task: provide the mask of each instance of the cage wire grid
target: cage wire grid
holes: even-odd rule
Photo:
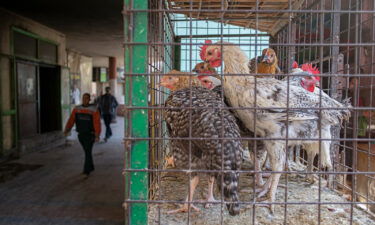
[[[374,137],[375,119],[373,96],[375,53],[375,0],[299,0],[250,1],[238,0],[149,0],[124,0],[124,30],[126,105],[125,128],[125,159],[124,163],[125,193],[124,207],[126,224],[326,224],[373,224],[375,208],[375,154]],[[259,79],[284,79],[287,84],[287,108],[257,106],[257,94],[253,106],[240,107],[226,106],[230,110],[251,110],[255,115],[267,110],[286,110],[286,118],[294,110],[301,110],[305,108],[289,107],[293,62],[300,64],[311,63],[320,69],[320,107],[309,107],[321,116],[322,110],[337,110],[337,108],[326,108],[321,105],[323,91],[338,102],[351,97],[351,118],[340,126],[334,126],[331,130],[332,139],[322,138],[321,130],[315,140],[319,142],[318,154],[313,161],[314,171],[310,173],[305,170],[286,169],[290,162],[307,167],[309,154],[299,145],[285,147],[285,165],[282,171],[270,171],[266,163],[259,172],[252,165],[240,169],[239,191],[240,215],[230,216],[227,211],[222,191],[215,190],[217,200],[210,209],[201,208],[199,214],[190,209],[187,213],[166,214],[183,202],[190,189],[191,172],[202,174],[211,172],[224,174],[225,170],[193,169],[191,164],[192,156],[191,149],[194,141],[211,139],[204,137],[193,137],[191,119],[187,137],[169,137],[164,116],[167,107],[163,104],[173,92],[158,85],[162,76],[173,69],[190,73],[195,65],[201,62],[199,51],[205,40],[229,42],[239,46],[249,59],[262,55],[262,49],[270,47],[275,50],[281,71],[277,74],[262,74],[266,78],[255,78],[255,89]],[[275,202],[260,203],[256,198],[254,173],[282,175]],[[173,153],[170,144],[171,140],[189,141],[188,168],[166,168],[166,158]],[[287,131],[285,137],[277,138],[257,136],[241,136],[240,140],[250,155],[250,162],[258,152],[257,143],[281,140],[288,146],[289,142],[309,139],[289,137]],[[333,167],[330,171],[321,167],[322,141],[332,140],[330,148]],[[192,201],[187,202],[189,206],[193,204],[200,206],[199,195],[205,192],[207,179],[203,176]],[[224,76],[245,76],[254,77],[260,74],[226,73],[223,65],[216,69],[223,83]],[[300,177],[313,173],[315,181],[312,185]],[[190,98],[190,106],[178,109],[189,110],[190,117],[195,109]],[[264,205],[275,205],[276,210],[272,215]],[[223,142],[231,138],[224,137],[222,129],[218,140]],[[220,44],[221,52],[227,44]],[[252,125],[256,127],[258,122],[254,120]],[[223,100],[225,91],[220,93]],[[287,122],[286,130],[290,129]]]

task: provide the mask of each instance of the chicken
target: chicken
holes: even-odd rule
[[[210,89],[212,89],[214,85],[212,81],[207,76],[200,79],[194,76],[192,76],[188,73],[184,73],[176,70],[172,70],[166,75],[161,78],[159,85],[167,88],[173,91],[179,90],[184,88],[188,88],[190,85],[190,81],[192,86],[201,86]],[[176,167],[175,162],[175,158],[178,158],[179,160],[188,161],[189,159],[187,154],[179,148],[172,148],[172,154],[165,158],[165,168],[172,167],[172,168]],[[210,176],[208,183],[208,189],[207,202],[215,202],[216,200],[213,194],[214,180],[215,182],[214,176]],[[209,203],[205,204],[205,208],[208,208],[212,205]],[[199,159],[193,159],[197,161]]]
[[[314,87],[320,82],[320,77],[316,75],[320,73],[318,69],[310,64],[303,64],[300,69],[298,63],[294,60],[292,67],[291,76],[287,76],[282,80],[289,83],[289,85],[300,86],[304,88],[305,90],[319,94],[319,90]],[[300,146],[294,146],[289,148],[288,158],[288,170],[295,170],[300,171],[304,166],[300,161],[299,155],[300,151]],[[313,166],[313,162],[315,157],[318,152],[316,152],[317,150],[311,152],[307,152],[307,158],[308,162],[307,171],[312,173]],[[308,182],[314,182],[313,175],[309,173],[306,177]],[[293,159],[294,157],[293,152],[295,149],[296,155],[296,163]],[[295,75],[298,74],[298,76]]]
[[[203,75],[205,74],[213,76],[211,75],[217,75],[216,69],[212,67],[211,67],[209,63],[202,62],[197,64],[196,64],[193,70],[191,71],[197,73],[199,75]],[[219,76],[215,77],[218,78],[218,77]]]
[[[181,89],[181,87],[189,87],[189,83],[191,79],[192,85],[193,86],[201,86],[211,90],[212,89],[219,85],[220,85],[220,81],[218,79],[209,77],[207,76],[202,76],[198,77],[199,79],[198,78],[194,76],[189,75],[191,74],[181,72],[176,70],[173,70],[168,73],[170,75],[163,76],[159,85],[167,88],[173,91]],[[170,167],[174,168],[175,167],[173,155],[168,155],[165,159],[165,166],[166,168]],[[172,75],[183,75],[180,77],[176,76],[178,77]]]
[[[291,85],[299,86],[303,87],[306,91],[312,92],[318,95],[322,94],[321,95],[327,98],[331,98],[319,88],[316,87],[320,80],[319,76],[320,72],[317,68],[312,66],[313,65],[308,63],[304,64],[299,69],[297,62],[293,62],[293,68],[291,72],[292,75],[298,74],[303,76],[292,76],[289,81]],[[313,171],[313,164],[315,156],[319,154],[319,149],[306,149],[307,153],[307,172],[310,172],[307,175],[307,181],[314,182],[312,171]],[[344,99],[342,104],[349,108],[350,108],[350,99]],[[321,154],[325,155],[330,155],[330,149],[322,148],[321,152],[322,151],[328,151]],[[331,127],[327,128],[331,133]],[[286,80],[287,78],[282,79]]]
[[[254,165],[255,177],[255,181],[256,187],[263,187],[264,183],[262,176],[267,174],[261,174],[263,164],[264,164],[266,159],[267,153],[264,148],[262,141],[248,141],[248,149],[254,149],[253,153]],[[198,73],[198,78],[203,82],[207,82],[208,79],[214,80],[216,79],[220,79],[215,69],[211,67],[209,63],[202,62],[197,64],[192,71]],[[241,136],[248,137],[255,137],[254,133],[248,130],[240,120],[236,118],[241,131]],[[221,94],[221,82],[213,90]],[[224,102],[226,103],[225,95],[224,97]]]
[[[297,62],[293,62],[293,68],[291,72],[292,75],[298,74],[298,76],[289,76],[291,77],[286,76],[283,80],[283,81],[287,82],[289,78],[289,83],[290,85],[299,86],[303,87],[306,90],[310,92],[315,92],[313,93],[319,94],[320,90],[321,89],[315,88],[319,83],[320,79],[320,77],[316,75],[320,74],[319,70],[315,67],[312,66],[312,64],[303,64],[299,69]]]
[[[167,99],[165,103],[166,108],[164,116],[167,124],[168,133],[171,138],[170,142],[175,159],[176,166],[185,169],[219,170],[223,169],[227,172],[216,172],[209,173],[211,177],[210,181],[216,178],[219,189],[223,188],[224,198],[230,215],[235,215],[239,214],[238,194],[238,187],[239,175],[236,171],[240,169],[242,158],[243,148],[239,139],[240,137],[239,129],[232,114],[226,108],[218,94],[201,86],[200,82],[193,82],[194,78],[190,76],[171,76],[172,73],[178,73],[173,70],[170,74],[162,78],[160,85],[167,86],[173,91]],[[190,182],[190,192],[185,201],[192,201],[195,189],[199,181],[198,173],[192,171],[192,179]],[[183,207],[176,210],[170,211],[170,213],[179,212],[184,212],[189,210],[187,202]],[[178,82],[178,88],[172,87],[171,81],[177,81],[183,79],[189,82]],[[172,138],[188,138],[189,136],[193,138],[191,141],[187,140],[177,140]],[[191,204],[189,205],[195,210],[199,209]],[[193,109],[187,109],[184,107],[193,107]],[[206,140],[199,140],[195,138],[203,138]],[[218,138],[227,138],[222,141]]]
[[[262,50],[262,55],[255,58],[253,58],[248,62],[248,66],[250,71],[250,73],[265,74],[276,74],[281,72],[280,68],[278,66],[278,59],[275,51],[271,48],[266,48]],[[216,73],[216,70],[210,66],[206,63],[200,63],[195,66],[193,72],[201,73],[205,73],[209,74]],[[212,41],[206,39],[205,43],[208,44],[212,44]],[[269,76],[257,76],[258,78],[265,77],[271,77]]]
[[[333,125],[339,125],[344,120],[350,118],[350,112],[347,105],[344,105],[331,98],[306,91],[300,86],[288,86],[287,82],[271,78],[258,78],[256,85],[254,76],[234,76],[237,74],[249,74],[248,58],[240,48],[230,43],[219,42],[215,45],[204,45],[201,49],[200,55],[202,60],[210,63],[211,67],[220,67],[223,60],[225,66],[224,73],[232,76],[223,76],[223,88],[230,107],[247,108],[255,107],[257,109],[256,113],[251,109],[246,110],[236,109],[235,113],[245,125],[250,130],[262,137],[271,139],[263,142],[267,151],[272,170],[278,172],[283,171],[286,158],[286,146],[302,145],[306,149],[319,149],[319,143],[318,138],[326,139],[321,141],[322,153],[321,160],[322,166],[331,168],[332,166],[330,155],[325,155],[324,149],[330,149],[331,140],[331,134],[329,129]],[[267,181],[265,185],[267,188],[257,195],[261,197],[267,194],[265,199],[271,202],[275,202],[275,196],[281,173],[272,173],[271,177]],[[274,205],[268,204],[272,213],[274,210]],[[319,110],[320,106],[325,109]]]
[[[250,73],[265,74],[274,74],[279,73],[281,72],[278,66],[278,60],[275,51],[271,48],[267,48],[262,50],[262,55],[252,59],[249,62],[249,67]],[[271,77],[269,76],[257,76],[258,78],[261,77]]]

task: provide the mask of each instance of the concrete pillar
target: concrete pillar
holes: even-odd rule
[[[112,95],[116,97],[117,95],[117,73],[116,58],[114,57],[109,57],[109,86],[111,87],[111,91]],[[115,113],[114,115],[114,119],[113,117],[112,122],[116,122],[116,117],[117,113]]]
[[[109,84],[111,88],[111,91],[113,96],[117,96],[117,73],[116,58],[114,57],[109,57]]]

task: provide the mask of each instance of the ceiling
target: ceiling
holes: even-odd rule
[[[283,27],[288,23],[290,14],[283,12],[291,7],[291,9],[299,9],[303,1],[304,0],[168,0],[168,7],[172,10],[185,10],[179,13],[184,14],[189,17],[205,20],[223,21],[225,23],[259,30],[274,35]],[[225,10],[225,12],[217,12],[221,10]],[[260,10],[257,13],[253,10]],[[211,13],[210,10],[214,10]]]
[[[123,49],[122,45],[123,39],[123,19],[121,15],[123,0],[63,0],[65,1],[57,0],[13,0],[11,1],[0,1],[0,6],[23,16],[27,17],[61,32],[65,34],[67,39],[67,48],[76,50],[94,58],[94,64],[100,64],[100,66],[107,66],[101,64],[107,64],[109,56],[117,57],[118,66],[123,66]]]

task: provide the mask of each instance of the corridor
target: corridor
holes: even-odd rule
[[[94,146],[93,153],[95,170],[87,180],[81,175],[83,164],[83,151],[76,138],[76,133],[72,130],[72,135],[68,139],[67,146],[29,154],[24,156],[19,160],[10,162],[24,170],[13,177],[8,177],[4,182],[0,182],[0,225],[60,225],[64,224],[79,225],[110,225],[123,224],[124,212],[122,207],[123,197],[123,177],[121,173],[123,166],[123,145],[121,144],[123,135],[123,118],[118,116],[116,124],[112,124],[114,136],[105,144],[102,140]],[[105,129],[102,123],[102,137]]]

